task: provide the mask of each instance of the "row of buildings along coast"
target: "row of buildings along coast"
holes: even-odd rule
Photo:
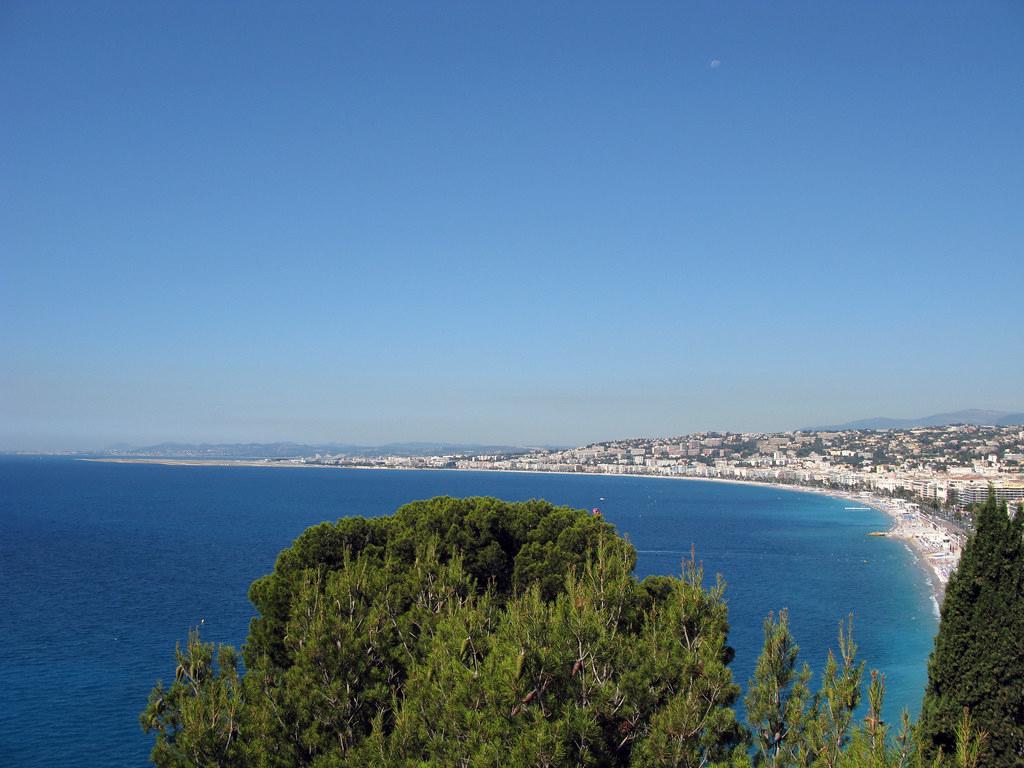
[[[855,491],[912,499],[933,507],[955,509],[985,500],[991,487],[999,498],[1011,502],[1024,500],[1024,426],[992,427],[963,425],[904,429],[757,433],[705,432],[666,438],[635,438],[601,442],[571,449],[483,455],[353,457],[342,455],[319,455],[302,459],[303,463],[404,468],[442,468],[655,475],[769,482]]]

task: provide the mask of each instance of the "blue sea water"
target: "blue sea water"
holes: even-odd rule
[[[638,547],[638,574],[676,574],[693,546],[711,578],[719,572],[727,579],[735,678],[744,684],[751,675],[761,641],[761,622],[768,611],[786,607],[804,658],[820,673],[828,647],[834,647],[838,620],[853,612],[860,656],[887,675],[887,719],[894,722],[904,706],[916,713],[926,677],[925,663],[937,625],[926,577],[902,543],[865,534],[889,526],[877,511],[848,511],[840,500],[780,489],[647,478],[471,472],[199,467],[94,463],[66,459],[17,457],[0,459],[0,763],[15,766],[144,766],[151,746],[137,719],[155,679],[173,677],[173,645],[202,620],[205,640],[242,644],[253,609],[245,597],[249,583],[272,568],[276,554],[311,524],[344,516],[388,514],[409,500],[440,495],[491,495],[511,500],[539,498],[583,508],[597,507]]]

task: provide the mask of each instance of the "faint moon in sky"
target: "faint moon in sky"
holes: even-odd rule
[[[710,61],[710,68],[714,69],[718,68],[721,64],[721,62],[719,59],[715,58]]]

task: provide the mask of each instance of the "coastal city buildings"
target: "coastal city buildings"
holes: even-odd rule
[[[887,430],[799,431],[779,433],[728,433],[706,432],[666,438],[635,438],[603,442],[564,450],[543,450],[485,455],[383,456],[318,455],[301,459],[302,463],[405,468],[444,468],[652,475],[768,482],[872,493],[909,499],[929,507],[954,511],[985,499],[991,487],[999,500],[1024,501],[1024,426],[996,427],[956,425]]]

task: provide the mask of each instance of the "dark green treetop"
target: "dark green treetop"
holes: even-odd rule
[[[1009,515],[1006,503],[998,503],[992,494],[976,515],[976,530],[965,546],[958,568],[950,579],[941,611],[941,625],[929,663],[929,677],[920,720],[921,734],[928,752],[955,752],[957,731],[967,709],[976,729],[988,734],[983,764],[995,768],[1024,765],[1024,547],[1022,543],[1023,514]]]
[[[717,765],[743,753],[743,732],[730,706],[739,695],[727,665],[732,656],[722,584],[705,591],[701,569],[691,561],[681,578],[634,579],[635,550],[598,516],[541,502],[511,504],[491,499],[436,499],[407,505],[390,518],[352,519],[312,527],[279,556],[273,573],[256,581],[249,594],[258,611],[245,649],[246,673],[239,676],[233,652],[225,650],[219,666],[213,663],[213,649],[192,635],[178,665],[198,672],[155,688],[141,722],[157,736],[152,758],[160,766],[209,765],[297,766],[358,765]]]
[[[348,766],[513,766],[685,766],[689,768],[749,768],[752,762],[777,768],[923,768],[923,756],[906,722],[894,742],[880,717],[884,680],[873,672],[863,727],[856,722],[864,665],[856,660],[851,623],[840,624],[838,653],[830,653],[817,690],[810,694],[810,671],[797,668],[797,649],[784,612],[765,621],[765,646],[745,698],[750,734],[736,718],[739,687],[733,682],[723,581],[708,585],[695,559],[684,562],[681,577],[634,578],[635,550],[600,517],[538,501],[511,504],[491,499],[435,499],[409,504],[387,518],[352,518],[312,527],[280,555],[272,573],[254,582],[250,594],[257,611],[245,649],[245,673],[234,650],[204,643],[195,631],[177,651],[174,680],[154,687],[140,723],[156,737],[151,759],[156,765],[273,768]],[[988,744],[962,710],[954,723],[955,755],[929,765],[983,766]],[[1002,704],[1013,698],[997,685],[985,689]]]

